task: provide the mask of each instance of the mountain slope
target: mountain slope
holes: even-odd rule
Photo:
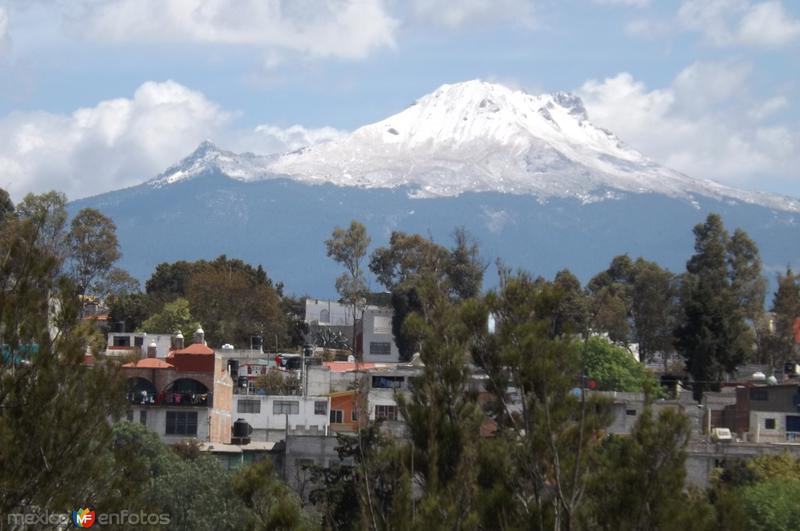
[[[377,123],[367,125],[342,138],[282,155],[262,156],[221,151],[206,142],[195,153],[154,180],[157,187],[197,175],[205,169],[215,170],[238,180],[253,181],[283,176],[306,183],[375,188],[407,187],[413,197],[455,196],[467,192],[494,192],[532,195],[543,201],[556,197],[574,197],[585,203],[616,198],[625,193],[655,193],[692,201],[697,196],[738,201],[800,213],[800,201],[775,195],[734,189],[708,180],[697,180],[656,164],[612,134],[591,124],[580,98],[563,92],[536,96],[479,80],[441,86],[403,111]]]
[[[273,278],[286,284],[288,291],[322,297],[335,296],[334,283],[339,267],[325,256],[323,243],[333,228],[357,219],[365,223],[375,245],[385,245],[392,230],[422,233],[448,245],[453,228],[462,226],[477,237],[487,263],[499,257],[509,265],[549,277],[567,266],[584,281],[606,267],[613,256],[623,253],[655,260],[675,271],[682,270],[693,249],[692,227],[712,211],[721,213],[728,228],[743,227],[759,245],[769,277],[791,264],[800,265],[800,202],[791,198],[732,189],[713,182],[694,179],[655,164],[608,132],[592,125],[579,99],[566,93],[532,96],[497,85],[474,81],[442,87],[400,113],[327,143],[280,155],[234,154],[205,141],[190,155],[142,185],[76,201],[69,206],[72,211],[88,206],[100,209],[115,220],[124,256],[121,265],[145,280],[158,262],[215,257],[222,253],[263,264]],[[491,271],[487,276],[489,286],[495,282]]]

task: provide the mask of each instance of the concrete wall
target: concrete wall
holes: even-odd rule
[[[325,433],[329,425],[329,417],[330,405],[328,396],[279,396],[247,395],[234,395],[234,405],[232,413],[234,420],[240,418],[248,422],[254,430],[250,439],[265,441],[274,441],[283,440],[287,425],[287,417],[290,430],[302,429],[307,430],[314,430],[321,433]],[[275,401],[285,401],[298,402],[299,414],[292,414],[274,413],[274,407]],[[260,413],[245,413],[239,411],[239,402],[248,400],[259,401]],[[325,414],[315,414],[315,405],[317,401],[325,401]]]
[[[312,323],[316,322],[323,325],[353,326],[353,312],[352,308],[334,301],[319,299],[306,299],[305,304],[305,323]]]
[[[155,342],[157,346],[156,353],[156,358],[166,358],[172,345],[172,338],[171,334],[126,333],[108,333],[107,342],[107,346],[110,356],[123,351],[114,351],[114,337],[127,337],[131,347],[135,346],[136,338],[140,338],[142,343],[140,353],[140,357],[147,357],[147,348],[151,342]]]
[[[141,423],[141,412],[146,410],[146,421],[144,425],[159,436],[162,441],[168,444],[176,443],[186,439],[195,439],[202,442],[209,441],[210,409],[205,407],[194,407],[184,406],[171,408],[159,406],[131,406],[130,409],[133,413],[133,422],[137,423]],[[195,437],[183,435],[166,435],[166,417],[168,411],[191,412],[197,412],[197,434]]]
[[[392,309],[384,308],[370,307],[365,310],[363,317],[362,330],[362,345],[363,359],[365,362],[388,363],[395,363],[399,361],[399,352],[394,340],[391,329],[391,322],[393,314]],[[371,348],[372,343],[389,344],[389,351],[385,354],[381,354]]]
[[[313,487],[310,480],[310,475],[303,467],[310,464],[328,467],[337,464],[352,465],[352,460],[341,461],[336,450],[338,446],[338,441],[335,435],[312,434],[301,432],[290,432],[286,440],[284,464],[282,472],[284,480],[302,497],[307,499],[308,495]]]

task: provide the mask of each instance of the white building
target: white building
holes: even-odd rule
[[[127,356],[135,353],[137,357],[147,357],[147,348],[154,342],[156,346],[156,357],[161,359],[166,358],[172,346],[173,335],[164,333],[155,333],[137,332],[135,333],[108,333],[107,344],[107,355],[116,356]]]
[[[234,395],[234,402],[233,415],[235,419],[243,419],[254,429],[250,437],[252,441],[276,441],[283,440],[288,425],[289,430],[319,431],[326,434],[329,424],[329,413],[330,405],[328,396],[296,396]]]
[[[353,308],[335,301],[309,298],[305,302],[305,322],[309,324],[316,324],[324,326],[353,326]]]

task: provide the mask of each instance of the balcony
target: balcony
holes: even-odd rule
[[[128,402],[133,405],[146,406],[190,407],[212,407],[213,401],[213,393],[190,393],[170,392],[160,393],[156,395],[144,392],[129,392],[126,397]]]

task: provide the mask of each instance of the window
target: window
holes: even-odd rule
[[[402,388],[404,380],[404,377],[400,376],[372,376],[372,388],[386,388],[393,389]]]
[[[134,413],[132,410],[128,410],[126,414],[126,418],[128,420],[126,421],[133,422],[134,418]]]
[[[358,410],[354,408],[351,413],[351,421],[353,422],[357,422],[358,420]]]
[[[751,389],[750,394],[750,399],[756,401],[764,401],[768,400],[768,391],[765,389]]]
[[[391,355],[391,344],[388,342],[370,342],[370,355]]]
[[[299,414],[299,401],[287,401],[277,400],[273,402],[273,414],[286,414],[295,415]]]
[[[375,418],[378,419],[393,420],[397,420],[397,406],[391,405],[375,405]]]
[[[140,414],[139,419],[141,424],[146,426],[147,422],[147,411],[143,409],[144,410],[140,410]]]
[[[776,419],[772,418],[766,418],[765,421],[765,429],[772,430],[776,429]]]
[[[317,415],[323,415],[327,414],[327,401],[323,400],[319,401],[315,401],[314,404],[314,414]]]
[[[385,316],[377,316],[377,315],[373,317],[373,335],[387,335],[392,333],[392,321],[391,317]]]
[[[197,412],[171,411],[167,411],[166,416],[166,435],[186,435],[197,436]]]
[[[113,339],[113,346],[118,347],[129,347],[130,345],[130,337],[128,336],[114,336]]]
[[[341,410],[331,410],[330,413],[330,423],[339,423],[339,424],[343,423],[343,411]]]
[[[137,347],[141,347],[143,346],[144,338],[143,336],[139,336],[134,338],[134,346]]]
[[[626,415],[629,416],[635,416],[637,415],[637,411],[634,409],[627,409],[626,411]]]
[[[260,413],[261,400],[245,399],[240,399],[237,403],[237,413]]]

